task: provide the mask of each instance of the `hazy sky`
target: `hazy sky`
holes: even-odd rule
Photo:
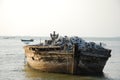
[[[0,35],[7,35],[14,36],[18,35],[22,36],[26,35],[31,36],[47,36],[53,31],[55,31],[61,34],[62,35],[74,36],[74,35],[78,36],[87,37],[113,37],[120,36],[120,0],[0,0]]]

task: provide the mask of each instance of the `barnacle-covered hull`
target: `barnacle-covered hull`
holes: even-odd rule
[[[105,50],[101,51],[103,54],[105,53],[108,55],[96,55],[100,53],[101,52],[98,50],[94,51],[96,50],[90,52],[89,50],[87,51],[77,50],[76,48],[78,47],[74,47],[73,50],[69,51],[62,49],[58,46],[51,46],[53,47],[47,46],[41,46],[33,45],[35,46],[30,45],[28,46],[23,47],[25,48],[25,53],[28,65],[34,69],[47,72],[51,72],[64,73],[74,74],[87,73],[102,73],[104,67],[106,63],[106,62],[110,56],[110,50]]]

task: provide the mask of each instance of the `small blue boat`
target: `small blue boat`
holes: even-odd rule
[[[26,42],[33,42],[35,40],[33,39],[21,39],[21,41]]]

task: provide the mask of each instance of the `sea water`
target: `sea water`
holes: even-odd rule
[[[102,42],[106,44],[105,47],[111,49],[112,49],[111,55],[112,55],[107,62],[105,67],[103,71],[103,75],[74,75],[66,74],[52,73],[42,72],[35,70],[31,69],[27,64],[25,60],[24,51],[23,46],[28,45],[21,42],[21,37],[8,37],[6,38],[2,36],[1,38],[0,36],[0,80],[120,80],[120,38],[85,38],[85,40],[89,41],[93,41],[97,43]],[[34,37],[31,38],[34,38],[34,42],[29,43],[32,44],[34,44],[42,42],[40,40],[42,39]]]

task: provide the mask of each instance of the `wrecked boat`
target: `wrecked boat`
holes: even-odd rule
[[[99,45],[93,42],[87,42],[81,38],[77,37],[66,37],[68,36],[63,37],[59,37],[59,34],[56,34],[54,31],[53,34],[50,34],[50,40],[46,40],[44,41],[46,42],[35,45],[28,45],[24,46],[25,53],[26,59],[27,62],[30,67],[34,69],[46,72],[66,73],[70,74],[74,74],[89,73],[102,73],[107,61],[111,55],[111,50],[109,49],[104,48],[101,44],[101,42]]]

